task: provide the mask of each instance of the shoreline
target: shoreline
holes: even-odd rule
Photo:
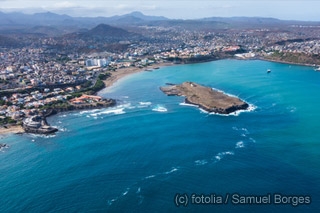
[[[178,65],[180,64],[176,64],[169,62],[163,62],[161,63],[153,64],[149,66],[143,68],[133,67],[121,68],[114,72],[110,72],[111,74],[112,75],[105,80],[103,80],[105,86],[104,90],[105,89],[110,87],[116,82],[122,78],[129,75],[145,71],[145,72],[152,71],[156,69],[157,69],[168,66]],[[98,92],[98,93],[102,91],[103,89],[99,91]]]
[[[144,68],[132,67],[121,68],[114,72],[110,72],[111,76],[105,80],[103,80],[104,85],[105,84],[104,88],[97,92],[98,93],[102,92],[103,90],[108,88],[112,86],[119,80],[124,77],[137,73],[145,71],[146,72],[155,70],[163,67],[181,65],[186,63],[176,64],[172,62],[160,62],[162,63],[153,64]],[[2,126],[0,126],[0,136],[6,135],[9,134],[21,134],[26,133],[21,125],[9,125],[7,129]],[[316,66],[309,64],[303,64],[287,62],[272,60],[267,59],[263,58],[256,58],[254,59],[242,59],[245,60],[258,60],[291,65],[305,66],[310,67],[316,67]],[[201,61],[194,63],[204,63],[213,61],[217,61],[217,59],[212,60],[206,61],[205,62]],[[58,113],[55,113],[48,116],[48,117],[56,114]],[[218,59],[219,60],[225,60],[223,59]],[[84,110],[82,109],[77,109],[80,110]],[[191,64],[193,63],[189,63],[187,64]]]
[[[303,66],[310,67],[314,67],[312,68],[318,67],[318,65],[310,64],[297,63],[291,62],[281,61],[269,59],[263,58],[258,58],[258,60],[266,61],[271,62],[285,64],[292,65]]]
[[[20,125],[10,125],[12,126],[7,126],[7,128],[1,127],[0,128],[0,136],[10,134],[21,134],[25,133],[25,132],[22,126]]]

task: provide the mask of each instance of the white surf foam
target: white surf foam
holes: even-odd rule
[[[65,128],[60,126],[52,126],[52,127],[57,129],[61,132],[64,132],[69,131]]]
[[[244,132],[241,136],[245,137],[246,136],[249,134],[250,134],[250,133],[247,128],[244,128],[232,127],[233,130],[238,131],[243,131]]]
[[[249,138],[250,141],[254,143],[256,143],[256,140],[252,138]]]
[[[136,192],[138,195],[141,191],[141,187],[139,187]]]
[[[125,113],[124,108],[120,108],[116,109],[118,108],[114,109],[114,108],[112,109],[107,109],[98,113],[94,113],[90,114],[90,116],[95,117],[100,116],[98,115],[109,114],[114,114],[116,115],[123,114]]]
[[[5,149],[7,149],[11,148],[7,145],[3,146],[5,147],[0,148],[1,153],[2,152],[5,152]]]
[[[124,190],[123,194],[122,192],[121,195],[116,197],[112,199],[107,201],[109,206],[110,206],[116,201],[120,198],[128,194],[128,193],[130,189],[131,188],[127,188],[125,192]]]
[[[227,116],[238,116],[243,112],[251,112],[258,108],[257,107],[251,104],[249,104],[249,107],[245,110],[238,110],[232,113],[228,114],[222,114],[213,112],[209,112],[203,109],[196,105],[192,104],[185,103],[181,103],[178,105],[185,106],[189,106],[198,108],[202,113],[210,114],[210,115]]]
[[[294,113],[296,111],[296,107],[288,107],[286,108],[290,111],[288,112]]]
[[[256,108],[257,110],[257,107],[251,104],[249,104],[249,107],[245,110],[238,110],[232,113],[228,114],[211,113],[208,114],[223,116],[239,116],[241,113],[246,112],[251,112],[255,110]]]
[[[96,112],[101,111],[101,109],[91,109],[93,110],[87,110],[81,111],[78,113],[82,115],[83,114],[90,114]]]
[[[234,155],[234,152],[228,151],[226,152],[221,152],[217,154],[214,158],[215,159],[218,161],[220,161],[224,156],[229,155]]]
[[[204,165],[208,163],[208,161],[206,160],[196,160],[195,163],[197,166]]]
[[[152,102],[139,102],[140,105],[143,105],[148,106],[152,104]]]
[[[156,177],[156,175],[151,175],[144,178],[145,179],[150,179]]]
[[[152,109],[152,111],[163,112],[167,112],[168,111],[167,108],[166,108],[162,106],[156,106],[156,107]]]
[[[56,134],[45,135],[39,134],[28,134],[33,138],[48,138],[46,139],[51,138],[57,137],[56,136]]]
[[[183,102],[184,103],[180,103],[179,105],[184,106],[197,107],[199,106],[196,105],[187,103]]]
[[[168,174],[170,174],[174,172],[178,171],[178,168],[174,168],[174,167],[169,171],[163,173],[167,175]]]
[[[124,195],[128,194],[130,188],[126,188],[128,189],[126,191],[122,193],[122,196],[126,196]]]
[[[238,143],[237,141],[235,148],[237,149],[242,148],[246,147],[245,146],[243,141],[239,141]]]

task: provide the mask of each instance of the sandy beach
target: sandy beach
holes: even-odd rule
[[[110,77],[105,80],[104,81],[106,88],[111,86],[117,81],[121,78],[122,78],[128,75],[144,71],[155,70],[153,69],[158,68],[166,66],[170,66],[174,65],[173,63],[165,62],[163,63],[153,64],[147,67],[142,68],[134,67],[122,68],[118,69],[114,72],[109,72],[111,73],[111,77]]]
[[[12,133],[16,134],[19,133],[24,133],[24,132],[23,128],[19,125],[20,126],[16,125],[18,126],[8,126],[7,128],[1,127],[0,128],[0,135]]]

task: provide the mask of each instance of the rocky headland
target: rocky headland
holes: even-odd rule
[[[249,108],[249,104],[239,99],[240,98],[230,96],[219,91],[216,91],[209,87],[205,87],[193,82],[185,82],[179,85],[173,85],[166,87],[159,87],[163,92],[169,96],[184,96],[186,97],[185,101],[186,103],[195,105],[204,110],[211,113],[225,114],[229,114],[239,110],[245,110]]]

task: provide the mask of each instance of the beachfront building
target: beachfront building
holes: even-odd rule
[[[89,67],[96,67],[94,66],[102,67],[106,66],[110,63],[109,62],[107,59],[88,59],[86,62],[86,66]]]
[[[92,103],[93,102],[100,102],[104,99],[103,98],[99,96],[83,95],[81,97],[75,98],[70,100],[71,103],[76,104]]]

